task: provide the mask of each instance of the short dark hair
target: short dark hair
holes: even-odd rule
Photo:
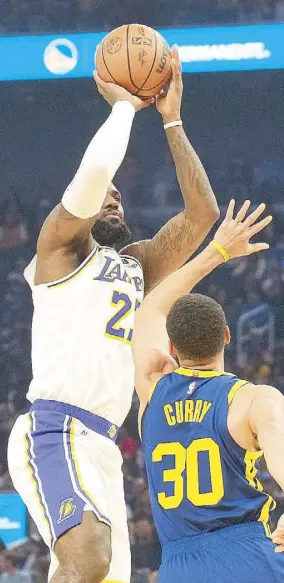
[[[226,325],[226,317],[221,305],[211,298],[197,293],[192,293],[178,299],[172,307],[168,315],[166,324],[169,337],[180,356],[190,359],[196,359],[209,358],[217,355],[223,349]]]

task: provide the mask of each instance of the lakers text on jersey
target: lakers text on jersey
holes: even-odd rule
[[[238,389],[247,383],[230,374],[213,371],[197,371],[181,368],[159,379],[155,387],[142,421],[142,439],[154,520],[163,549],[162,562],[158,579],[159,583],[183,582],[208,583],[226,583],[231,580],[240,583],[280,583],[284,576],[284,556],[275,554],[269,531],[269,513],[275,504],[272,498],[265,493],[258,477],[258,465],[262,452],[246,451],[235,442],[228,431],[227,420],[229,407]]]

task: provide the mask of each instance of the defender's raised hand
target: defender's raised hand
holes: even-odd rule
[[[247,199],[234,218],[235,201],[231,200],[229,204],[225,218],[215,235],[213,243],[220,245],[228,256],[227,258],[235,258],[243,256],[247,256],[252,254],[269,248],[268,243],[252,243],[250,239],[270,224],[272,220],[272,216],[268,216],[258,222],[258,219],[263,213],[266,207],[264,203],[260,204],[255,211],[246,217],[251,202]]]

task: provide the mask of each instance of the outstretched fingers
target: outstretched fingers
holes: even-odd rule
[[[269,249],[269,244],[265,243],[256,243],[254,244],[250,244],[249,248],[250,254],[256,253],[262,251]]]
[[[251,204],[251,202],[250,200],[246,200],[238,212],[235,218],[236,221],[238,222],[242,222],[244,219]]]
[[[261,231],[270,224],[273,218],[270,214],[269,216],[266,217],[259,222],[249,228],[248,230],[250,238],[252,237]]]
[[[229,220],[228,221],[233,219],[233,215],[235,206],[235,200],[233,199],[231,199],[229,204],[228,207],[226,214],[225,220]]]
[[[266,207],[265,203],[261,203],[247,218],[245,221],[245,226],[248,227],[252,226],[255,222],[261,215],[264,211]]]

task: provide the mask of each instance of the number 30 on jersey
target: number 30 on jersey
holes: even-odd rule
[[[105,336],[114,339],[127,343],[131,343],[133,333],[133,329],[128,329],[121,324],[131,311],[136,311],[142,303],[137,298],[133,304],[128,295],[117,291],[113,291],[111,306],[117,309],[115,313],[108,322],[106,327]]]
[[[165,443],[160,443],[154,450],[152,454],[152,462],[162,462],[164,457],[173,456],[174,460],[174,465],[173,469],[164,469],[163,474],[163,479],[164,483],[170,482],[173,486],[173,495],[169,495],[162,491],[158,493],[158,500],[161,506],[167,510],[176,508],[181,504],[184,499],[184,491],[186,491],[186,498],[195,506],[217,505],[224,495],[224,487],[220,451],[218,444],[210,438],[196,439],[186,449],[179,442]],[[211,481],[211,491],[207,492],[201,490],[199,482],[200,478],[199,455],[202,452],[206,452],[209,465],[209,470]]]

